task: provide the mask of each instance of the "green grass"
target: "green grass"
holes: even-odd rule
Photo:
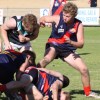
[[[99,54],[100,50],[100,27],[85,27],[85,44],[83,48],[84,49],[78,49],[77,51],[85,62],[89,70],[91,79],[91,84],[92,90],[97,92],[100,93],[100,73],[99,75],[100,71],[100,52]],[[72,97],[72,100],[95,100],[91,98],[87,98],[84,96],[83,89],[81,81],[80,73],[75,70],[67,64],[64,62],[63,62],[59,59],[57,60],[55,60],[48,65],[47,68],[50,69],[58,71],[62,73],[63,74],[67,75],[70,79],[70,85],[66,88],[63,90],[70,92]],[[32,46],[37,55],[37,57],[36,62],[37,62],[43,58],[43,56],[45,48],[45,44],[50,34],[50,29],[48,28],[42,28],[41,30],[40,28],[40,32],[39,35],[37,39],[31,42],[32,44]],[[2,97],[0,100],[4,100]]]

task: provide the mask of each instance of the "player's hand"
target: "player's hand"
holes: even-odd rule
[[[5,51],[6,50],[11,49],[13,49],[11,45],[11,44],[6,42],[4,46]]]
[[[69,43],[69,45],[71,41],[69,37],[65,35],[64,36],[65,43]]]
[[[47,27],[51,28],[52,27],[52,23],[47,23]]]
[[[46,94],[43,98],[43,100],[49,100],[49,96],[47,95]]]
[[[26,37],[21,34],[19,34],[18,37],[20,42],[26,42]]]
[[[44,28],[45,27],[45,23],[41,22],[40,23],[40,27]]]

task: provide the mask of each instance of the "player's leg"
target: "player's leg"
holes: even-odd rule
[[[81,75],[83,86],[84,88],[89,87],[89,90],[84,92],[86,93],[84,94],[88,95],[90,91],[90,81],[89,72],[85,64],[78,54],[72,53],[67,57],[63,59],[70,65],[81,73]]]
[[[74,68],[80,72],[83,85],[85,95],[88,96],[91,94],[91,89],[90,82],[90,78],[89,71],[86,65],[79,55],[74,53],[71,53],[68,57],[64,58],[65,62],[66,62]],[[98,95],[92,95],[92,97],[96,98],[100,98]]]
[[[37,66],[41,67],[45,67],[46,66],[55,58],[56,54],[55,48],[51,47],[46,50],[44,58],[41,60]]]

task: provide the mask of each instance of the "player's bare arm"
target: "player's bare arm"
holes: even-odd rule
[[[14,29],[16,26],[16,22],[14,18],[11,18],[1,26],[1,29],[5,30]]]
[[[59,78],[59,79],[63,80],[63,75],[60,73],[56,71],[45,69],[47,68],[38,68],[38,69],[46,72],[47,73]]]
[[[73,41],[68,38],[68,40],[66,40],[66,42],[77,48],[82,48],[84,45],[84,32],[83,25],[81,23],[78,28],[77,35],[77,41]]]
[[[16,22],[12,17],[11,19],[4,23],[1,27],[1,33],[3,40],[5,44],[5,49],[11,49],[12,48],[9,42],[7,34],[7,30],[12,29],[14,29],[16,26]]]
[[[52,16],[45,16],[41,17],[39,21],[41,27],[42,24],[46,25],[44,24],[46,23],[55,23],[56,25],[57,26],[59,22],[60,18],[60,16],[59,15],[56,15]]]
[[[23,64],[20,66],[18,71],[16,75],[16,79],[19,80],[21,76],[21,75],[29,65],[30,63],[29,62],[30,56],[28,56]]]
[[[58,90],[61,89],[62,89],[63,83],[59,80],[57,80],[52,84],[50,90],[51,88],[53,100],[58,100]]]

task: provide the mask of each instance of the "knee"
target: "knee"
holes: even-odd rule
[[[80,71],[82,75],[86,76],[89,75],[89,72],[87,68],[85,68]]]
[[[51,60],[49,57],[44,57],[42,61],[44,62],[42,63],[49,64]]]
[[[42,67],[42,68],[49,64],[51,60],[50,59],[49,57],[44,57],[37,65],[37,67]]]

